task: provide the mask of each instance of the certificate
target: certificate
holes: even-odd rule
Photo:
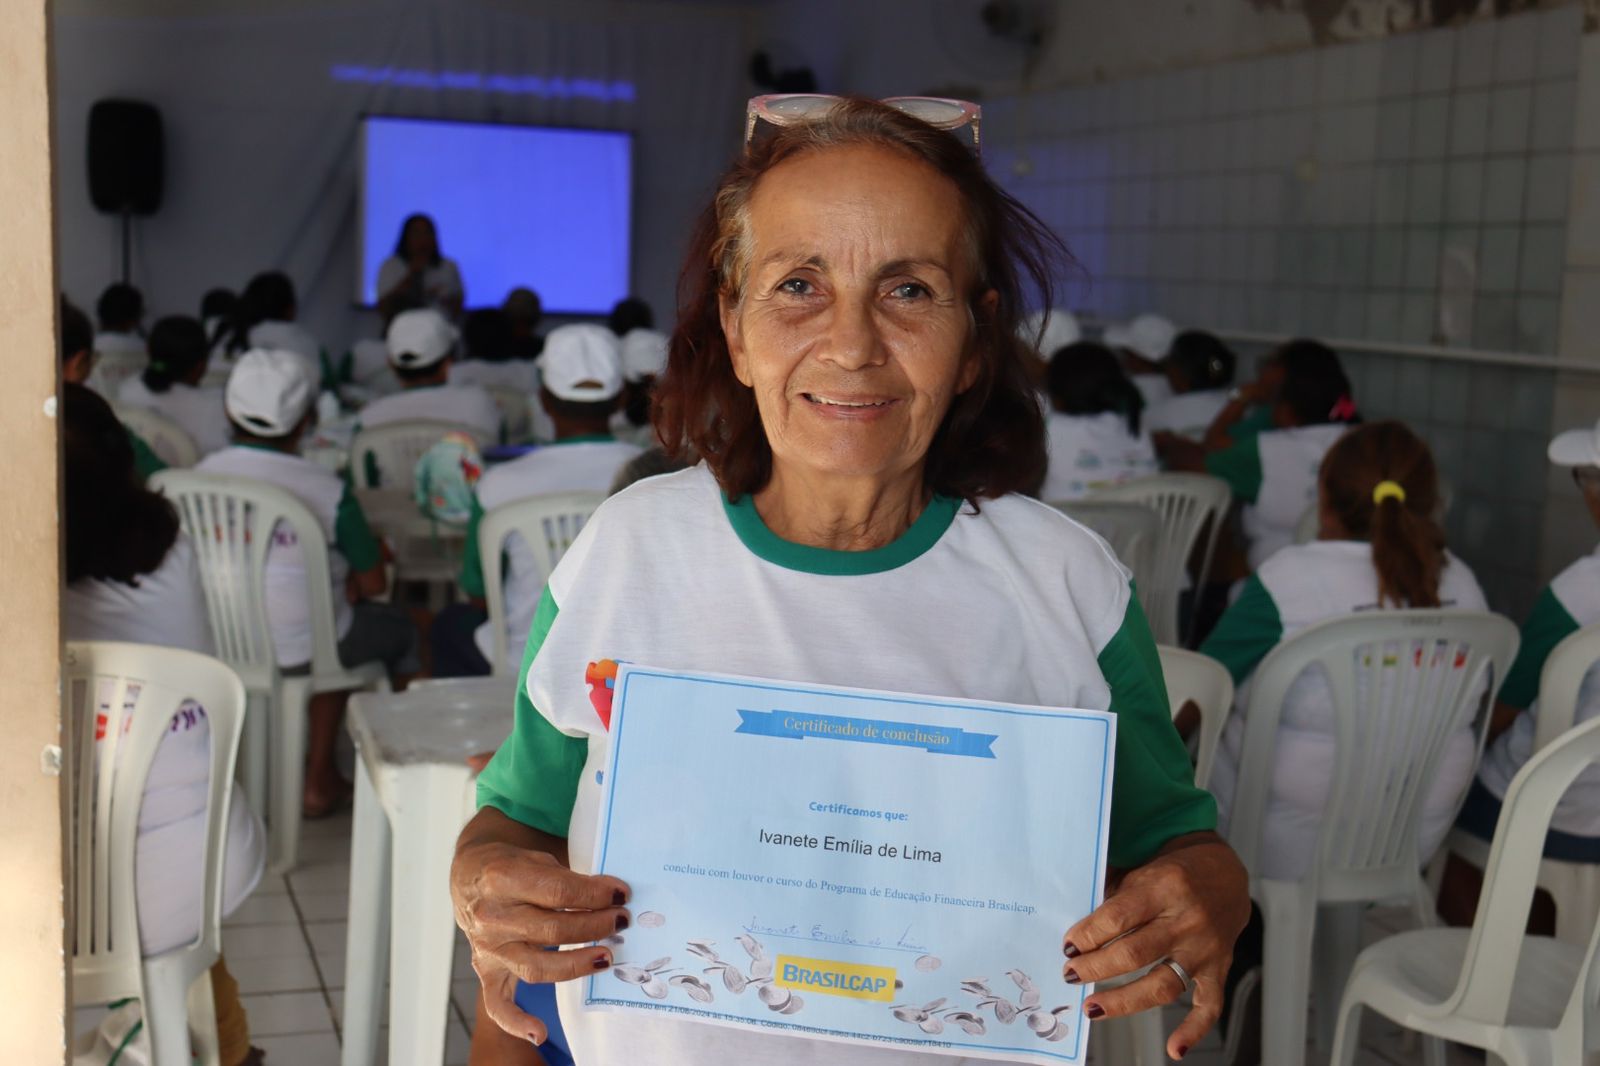
[[[663,671],[624,664],[617,674],[594,868],[631,884],[634,925],[614,940],[614,966],[587,979],[584,1002],[594,1008],[669,1010],[709,1022],[979,1058],[1048,1063],[1084,1061],[1088,1024],[1080,1009],[1089,989],[1063,982],[1062,935],[1100,901],[1107,847],[1115,723],[1110,713],[970,701]]]

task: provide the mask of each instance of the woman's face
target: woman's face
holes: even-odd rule
[[[416,218],[407,223],[404,241],[407,258],[415,258],[423,256],[431,257],[436,253],[437,241],[435,229],[431,221],[426,218]]]
[[[776,467],[830,476],[887,480],[919,468],[953,398],[973,383],[978,359],[969,349],[974,325],[967,300],[975,282],[963,235],[963,209],[956,187],[930,167],[894,150],[869,145],[810,151],[773,168],[761,179],[748,205],[749,268],[739,305],[723,304],[722,322],[738,380],[753,390]]]

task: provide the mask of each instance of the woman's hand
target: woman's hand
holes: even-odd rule
[[[518,823],[493,808],[483,808],[469,823],[460,837],[451,871],[451,889],[457,922],[469,939],[473,966],[482,984],[484,1005],[493,1021],[508,1033],[541,1045],[548,1033],[545,1024],[516,1007],[514,996],[518,979],[532,983],[570,980],[594,974],[611,966],[611,951],[599,946],[554,950],[548,948],[600,940],[628,927],[627,885],[613,877],[580,875],[568,869],[560,859],[566,843]]]
[[[1062,974],[1069,983],[1089,983],[1126,974],[1170,957],[1194,978],[1193,1008],[1169,1038],[1166,1049],[1173,1060],[1183,1057],[1214,1025],[1222,1010],[1224,982],[1231,962],[1233,944],[1251,915],[1247,873],[1231,848],[1214,832],[1187,835],[1170,842],[1154,859],[1124,875],[1101,906],[1066,932],[1064,947],[1068,960]],[[1142,978],[1123,986],[1098,992],[1087,1000],[1083,1009],[1090,1018],[1125,1016],[1177,1000],[1184,987],[1172,968],[1159,964]]]

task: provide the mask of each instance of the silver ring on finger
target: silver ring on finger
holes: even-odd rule
[[[1162,964],[1169,968],[1179,979],[1183,986],[1182,992],[1191,992],[1195,985],[1195,981],[1192,975],[1182,965],[1169,957],[1162,960]]]

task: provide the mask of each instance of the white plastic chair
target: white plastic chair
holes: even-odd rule
[[[1147,584],[1158,579],[1154,567],[1162,534],[1162,516],[1149,506],[1138,503],[1080,500],[1053,502],[1053,507],[1082,524],[1106,540],[1123,564],[1133,572],[1143,598]]]
[[[1358,956],[1339,1009],[1332,1063],[1349,1066],[1355,1062],[1362,1008],[1369,1007],[1402,1026],[1439,1038],[1483,1048],[1512,1066],[1594,1066],[1600,1046],[1600,969],[1600,927],[1583,947],[1552,938],[1525,936],[1524,931],[1536,881],[1541,846],[1557,804],[1574,779],[1600,757],[1600,719],[1592,719],[1541,748],[1517,774],[1508,788],[1491,848],[1478,909],[1471,929],[1421,929],[1398,934],[1372,945]]]
[[[1540,752],[1571,729],[1576,714],[1579,692],[1586,674],[1600,659],[1600,624],[1595,624],[1570,635],[1553,649],[1541,672],[1533,753]],[[1550,894],[1556,905],[1556,937],[1569,944],[1581,946],[1587,943],[1600,915],[1600,865],[1540,858],[1536,884]],[[1457,828],[1450,833],[1441,852],[1454,852],[1483,870],[1490,859],[1490,845],[1473,835]]]
[[[479,525],[479,543],[490,627],[493,639],[492,669],[497,674],[516,670],[519,664],[510,659],[507,646],[507,613],[503,581],[503,552],[518,550],[508,541],[515,534],[528,554],[519,562],[534,565],[542,585],[605,497],[602,493],[572,492],[540,495],[508,503],[488,511]]]
[[[1140,584],[1141,599],[1158,643],[1176,645],[1180,640],[1178,611],[1188,563],[1209,520],[1209,532],[1196,588],[1204,588],[1222,522],[1231,503],[1231,492],[1225,481],[1206,475],[1187,473],[1169,473],[1138,479],[1093,493],[1090,502],[1113,501],[1139,503],[1154,509],[1162,518],[1162,534],[1153,563],[1151,580]]]
[[[349,670],[339,662],[326,538],[319,523],[300,501],[278,487],[242,478],[188,471],[162,471],[150,483],[173,502],[198,559],[217,654],[241,676],[255,711],[246,719],[241,778],[253,810],[268,812],[270,868],[276,873],[291,870],[297,859],[303,789],[307,706],[312,695],[388,685],[382,663],[366,663]],[[267,552],[281,523],[294,533],[303,554],[312,637],[312,656],[309,675],[284,676],[276,658],[264,592]]]
[[[481,448],[491,443],[476,428],[443,421],[409,420],[359,429],[351,442],[349,466],[353,487],[360,489],[383,489],[389,491],[402,491],[409,496],[413,488],[415,467],[425,452],[448,434],[461,433],[473,438]]]
[[[64,656],[70,761],[73,768],[70,832],[71,863],[70,902],[74,1005],[92,1005],[130,997],[139,999],[153,1066],[190,1066],[190,1029],[194,1030],[194,1051],[203,1066],[217,1066],[219,1050],[210,969],[220,955],[224,860],[232,781],[247,696],[238,675],[216,659],[183,650],[112,642],[67,643]],[[202,867],[203,886],[198,934],[194,941],[152,957],[141,956],[134,869],[140,809],[149,768],[180,704],[190,698],[204,707],[210,730],[210,771]],[[124,709],[132,704],[128,728],[122,728]]]
[[[1279,1066],[1301,1066],[1305,1051],[1306,999],[1311,984],[1313,932],[1320,954],[1316,968],[1319,1047],[1331,1037],[1335,1005],[1359,944],[1362,904],[1405,898],[1426,925],[1433,911],[1420,876],[1419,836],[1423,807],[1447,741],[1493,699],[1519,644],[1518,630],[1509,620],[1491,614],[1448,609],[1372,613],[1334,619],[1309,628],[1275,648],[1258,667],[1252,682],[1228,837],[1251,875],[1251,894],[1261,906],[1265,925],[1263,984],[1263,1061]],[[1325,676],[1335,710],[1336,751],[1330,791],[1311,868],[1300,881],[1271,880],[1259,874],[1279,723],[1290,688],[1307,668],[1319,668]],[[1478,728],[1480,750],[1487,713]]]
[[[93,369],[86,385],[111,402],[115,401],[124,382],[142,373],[148,364],[148,355],[143,351],[124,349],[112,349],[104,351],[95,351]]]
[[[1222,664],[1203,654],[1162,644],[1158,649],[1172,713],[1175,718],[1186,701],[1193,701],[1200,710],[1201,718],[1195,770],[1195,784],[1201,788],[1207,788],[1217,745],[1224,725],[1233,705],[1235,689],[1231,676]]]
[[[200,455],[198,446],[192,437],[177,423],[156,411],[128,405],[114,405],[114,411],[119,421],[148,444],[153,452],[169,467],[180,468],[192,467],[198,462]]]

